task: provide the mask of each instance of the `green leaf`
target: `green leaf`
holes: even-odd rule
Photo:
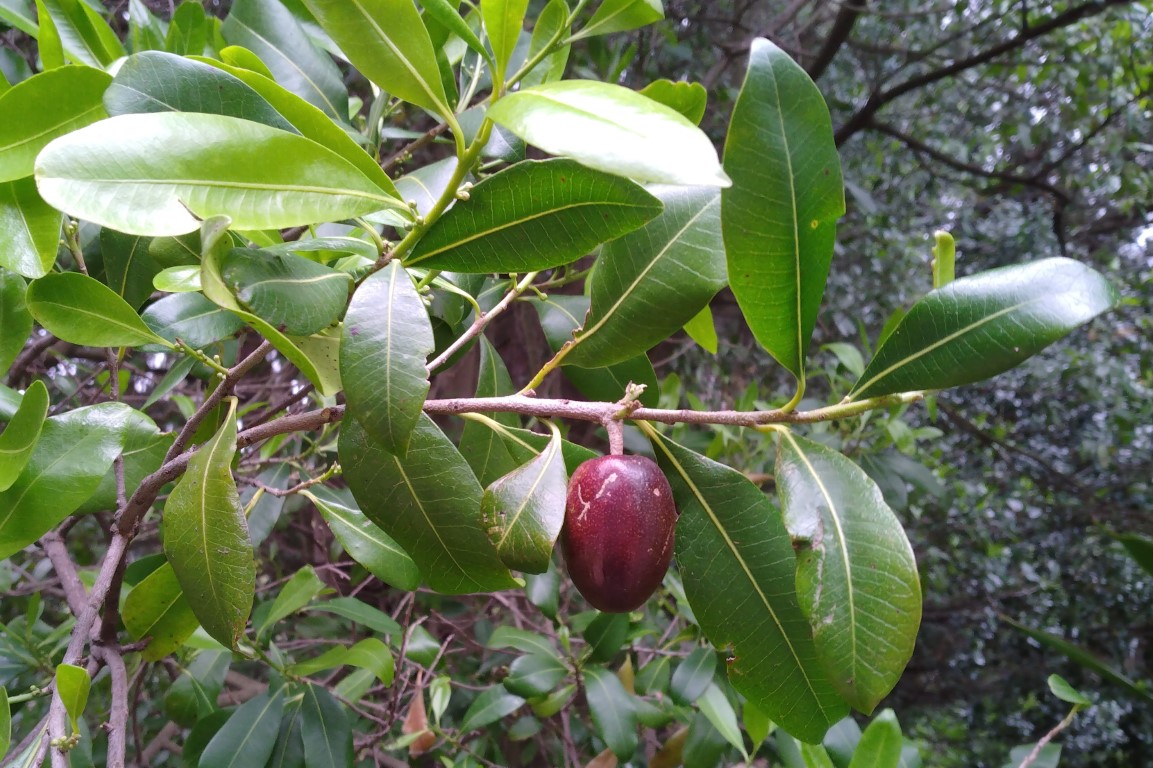
[[[833,252],[836,220],[845,213],[842,177],[828,109],[816,85],[788,55],[767,40],[757,39],[752,44],[748,72],[734,107],[725,147],[725,168],[734,184],[722,194],[722,220],[730,286],[757,341],[802,383],[805,358],[821,302]]]
[[[698,702],[700,710],[726,741],[740,751],[747,764],[749,758],[737,720],[736,713],[732,705],[715,682],[710,684]]]
[[[148,306],[140,317],[145,324],[160,336],[174,343],[178,340],[190,347],[199,349],[235,335],[245,324],[241,318],[211,302],[198,292],[166,296]]]
[[[183,591],[170,564],[166,562],[133,587],[124,600],[122,615],[128,632],[135,640],[150,639],[142,654],[144,661],[158,661],[174,652],[193,634],[200,624],[184,596]]]
[[[554,546],[564,521],[568,479],[562,453],[562,442],[559,431],[553,423],[549,422],[551,438],[546,448],[529,462],[493,482],[484,492],[481,505],[481,513],[489,535],[502,562],[511,569],[537,574],[547,571]]]
[[[237,0],[222,24],[222,33],[230,43],[244,46],[266,63],[276,81],[322,111],[332,119],[343,122],[349,119],[348,93],[339,69],[328,56],[315,47],[294,15],[279,0]]]
[[[1127,689],[1130,693],[1148,701],[1153,701],[1153,695],[1144,681],[1135,682],[1124,674],[1089,651],[1054,634],[1026,626],[1004,615],[1000,615],[999,618],[1040,643],[1062,654],[1080,666],[1090,670],[1112,683]]]
[[[682,114],[695,125],[699,125],[705,114],[708,96],[707,91],[701,83],[680,81],[675,82],[665,79],[661,79],[653,82],[641,89],[640,93],[645,96],[669,107]]]
[[[665,17],[661,0],[604,0],[597,9],[593,16],[577,33],[572,36],[572,40],[636,29],[651,24]]]
[[[704,349],[713,355],[717,354],[719,343],[711,309],[707,304],[700,312],[683,325],[685,333]]]
[[[892,690],[912,654],[921,617],[921,589],[914,556],[899,520],[885,503],[879,487],[843,454],[788,432],[780,432],[775,475],[784,519],[797,554],[796,589],[801,608],[809,621],[820,662],[836,690],[852,706],[868,714]]]
[[[665,205],[664,211],[644,227],[605,245],[590,277],[591,311],[564,362],[588,368],[618,363],[643,353],[667,338],[696,316],[726,283],[725,253],[720,230],[720,197],[714,187],[667,187],[653,190]]]
[[[261,693],[241,705],[211,739],[201,755],[198,765],[202,768],[239,768],[243,766],[263,766],[272,755],[285,706],[285,688],[281,687],[274,691]]]
[[[487,648],[498,650],[512,648],[529,654],[548,655],[560,659],[558,652],[551,640],[540,634],[506,625],[499,625],[494,630],[486,643]]]
[[[719,165],[714,145],[699,128],[678,112],[622,86],[590,80],[566,80],[525,88],[503,97],[489,108],[487,116],[527,142],[553,155],[572,157],[591,168],[648,182],[726,187],[731,182]]]
[[[388,93],[446,118],[452,115],[440,78],[434,50],[426,28],[411,0],[303,0],[323,29],[340,47],[351,63],[366,77]]]
[[[493,51],[494,63],[493,80],[503,83],[507,65],[519,40],[528,4],[527,0],[481,0],[480,9],[489,43]]]
[[[581,393],[590,399],[605,402],[616,402],[623,396],[629,383],[643,384],[646,388],[640,398],[641,404],[655,408],[659,399],[659,386],[652,365],[647,356],[639,355],[623,362],[600,368],[585,369],[578,366],[567,366],[562,369],[565,375]],[[553,294],[546,299],[534,302],[541,320],[541,325],[550,347],[556,352],[572,340],[574,333],[579,327],[589,308],[589,298],[585,296]]]
[[[1065,702],[1080,706],[1091,706],[1093,702],[1059,675],[1054,674],[1049,676],[1047,682],[1052,693],[1058,698]]]
[[[333,647],[315,658],[293,664],[290,668],[291,674],[307,676],[317,672],[343,666],[353,666],[371,671],[383,686],[391,686],[394,674],[394,659],[387,645],[377,638],[366,638],[349,647]]]
[[[904,740],[898,720],[892,709],[885,709],[873,719],[865,729],[858,746],[848,768],[899,768]]]
[[[338,321],[347,304],[352,281],[349,275],[302,257],[291,254],[269,254],[259,250],[235,247],[221,261],[221,277],[243,307],[286,334],[304,336],[318,332]]]
[[[661,655],[654,658],[643,666],[636,675],[635,682],[636,691],[641,694],[663,693],[668,689],[671,678],[669,657]]]
[[[37,39],[41,62],[45,71],[53,70],[65,66],[65,56],[61,36],[53,19],[46,6],[47,0],[35,0],[36,14],[39,23],[38,30],[34,35]],[[94,66],[100,66],[97,62]]]
[[[41,11],[46,10],[51,18],[67,57],[72,61],[100,68],[107,67],[126,53],[115,34],[101,16],[83,0],[42,0]]]
[[[366,516],[383,529],[410,554],[433,590],[452,594],[488,591],[512,587],[514,582],[485,533],[480,514],[482,490],[459,451],[427,416],[421,414],[404,460],[397,458],[370,439],[356,421],[346,421],[342,426],[339,447],[340,462],[349,485]]]
[[[845,716],[847,708],[821,670],[808,624],[798,605],[794,584],[795,556],[780,515],[762,491],[739,472],[698,455],[662,438],[654,444],[657,455],[673,487],[680,515],[676,539],[676,553],[686,595],[704,633],[716,648],[732,647],[733,660],[727,670],[735,688],[782,727],[806,741],[819,742],[830,725]]]
[[[14,483],[27,465],[41,434],[50,403],[47,389],[42,381],[36,380],[26,390],[17,411],[0,435],[0,492],[8,490]]]
[[[520,162],[484,180],[471,189],[467,200],[458,202],[426,232],[407,260],[407,265],[474,273],[534,271],[566,264],[588,253],[600,243],[634,230],[661,212],[661,202],[636,184],[612,175],[595,171],[567,159]]]
[[[123,462],[123,476],[126,489],[135,489],[145,477],[159,468],[175,437],[172,432],[161,432],[153,420],[139,410],[124,410],[123,420],[119,427],[123,444],[121,455]],[[76,513],[81,514],[118,509],[118,472],[116,467],[109,467],[95,491],[77,508]]]
[[[69,664],[60,664],[56,667],[55,676],[56,691],[62,702],[71,724],[73,732],[79,731],[79,721],[86,707],[91,687],[91,679],[84,668]]]
[[[387,534],[366,517],[359,509],[334,500],[320,498],[313,493],[304,490],[303,495],[310,499],[320,512],[335,537],[353,560],[365,567],[370,573],[387,584],[406,591],[414,591],[421,583],[421,574],[411,557]]]
[[[71,215],[128,233],[146,235],[177,235],[198,229],[201,220],[224,213],[238,229],[271,229],[347,218],[387,208],[407,208],[345,159],[305,137],[233,117],[206,114],[166,112],[117,116],[83,128],[54,141],[37,158],[36,176],[40,192],[47,202]]]
[[[199,55],[204,53],[209,46],[209,20],[203,6],[198,3],[180,3],[171,19],[164,46],[167,51],[181,55]]]
[[[305,768],[304,746],[301,734],[303,697],[294,698],[286,702],[285,710],[280,725],[273,752],[265,768]]]
[[[166,340],[152,332],[127,302],[102,283],[81,273],[68,272],[49,274],[30,283],[26,296],[27,306],[33,317],[48,331],[59,338],[80,345],[99,347],[127,347],[155,344],[171,346]]]
[[[535,654],[531,653],[517,658],[509,667],[508,674],[503,681],[504,686],[510,693],[527,698],[532,698],[545,695],[554,689],[567,675],[569,669],[553,654]]]
[[[102,103],[102,95],[112,80],[111,76],[101,70],[80,66],[69,66],[42,72],[15,85],[0,96],[0,114],[7,116],[0,124],[0,181],[10,181],[32,175],[36,155],[52,140],[107,116]]]
[[[281,620],[304,608],[326,589],[326,585],[320,579],[311,565],[306,565],[295,573],[281,589],[273,603],[255,630],[256,637],[258,641],[265,632]]]
[[[1059,257],[992,270],[953,281],[941,289],[932,291],[912,307],[882,344],[848,397],[858,399],[905,391],[941,389],[975,382],[1008,370],[1117,303],[1118,292],[1101,274],[1077,261]]]
[[[101,254],[103,258],[106,276],[105,282],[136,311],[152,294],[154,289],[153,280],[161,270],[149,253],[150,239],[121,233],[104,227],[100,233]]]
[[[0,21],[34,38],[38,33],[38,27],[33,5],[27,0],[0,0]]]
[[[434,347],[432,329],[423,302],[403,265],[394,260],[383,269],[369,276],[355,292],[345,317],[340,348],[340,370],[349,414],[388,452],[404,456],[429,389],[426,359]]]
[[[11,744],[11,711],[7,693],[4,687],[0,685],[0,760],[5,757]]]
[[[695,648],[678,666],[671,679],[670,693],[674,701],[685,706],[692,705],[708,688],[712,682],[716,666],[716,655],[712,648]]]
[[[348,619],[359,625],[366,627],[382,634],[391,635],[401,635],[403,630],[398,623],[389,616],[378,609],[372,607],[353,597],[331,599],[309,606],[308,610],[331,613]]]
[[[289,132],[295,132],[293,126],[253,89],[237,78],[220,69],[195,60],[159,51],[149,51],[132,55],[122,65],[104,95],[104,104],[110,116],[144,113],[181,112],[223,115],[248,120]]]
[[[1121,543],[1134,561],[1149,574],[1153,575],[1153,539],[1135,534],[1120,534],[1113,537]]]
[[[482,692],[471,704],[465,714],[460,729],[461,733],[466,733],[473,730],[485,727],[516,711],[525,703],[525,699],[507,692],[503,686],[497,685]]]
[[[227,647],[234,648],[245,627],[255,591],[255,565],[246,522],[230,467],[236,451],[236,399],[230,398],[227,412],[218,432],[191,457],[184,475],[173,489],[164,507],[164,550],[182,588],[186,599],[208,634]]]
[[[628,636],[630,620],[628,613],[598,613],[585,629],[584,636],[588,646],[588,660],[595,662],[606,663],[612,660],[628,640]]]
[[[535,21],[528,50],[528,58],[531,58],[545,49],[555,37],[562,40],[567,38],[571,27],[568,22],[569,18],[569,8],[566,0],[549,0]],[[572,47],[566,44],[549,54],[521,80],[521,88],[537,85],[562,79]]]
[[[512,457],[501,436],[493,427],[474,419],[466,419],[459,443],[460,450],[473,470],[481,484],[487,486],[517,468],[518,464]],[[479,364],[475,397],[490,397],[512,394],[515,390],[508,372],[499,354],[483,334],[478,338]],[[494,420],[497,426],[515,428],[521,423],[515,414],[503,413],[487,413],[481,415]]]
[[[1057,768],[1060,763],[1060,759],[1062,752],[1062,745],[1049,743],[1043,746],[1034,760],[1029,764],[1031,768]],[[1004,768],[1018,768],[1031,755],[1036,747],[1034,743],[1013,748],[1010,752],[1008,761],[1004,764]]]
[[[42,200],[36,188],[35,180],[31,176],[8,182],[0,182],[0,241],[6,244],[0,251],[0,266],[29,278],[43,277],[52,268],[58,252],[61,232],[62,215]]]
[[[595,666],[584,669],[585,690],[586,698],[596,732],[618,758],[627,760],[634,754],[638,744],[635,707],[630,696],[617,676],[607,669]]]
[[[459,3],[455,3],[448,0],[424,0],[421,4],[426,14],[450,32],[458,37],[470,48],[482,56],[491,63],[491,58],[487,49],[467,22],[463,19],[458,11]]]
[[[301,713],[301,734],[304,742],[305,764],[310,768],[352,768],[352,731],[344,706],[337,702],[327,690],[317,685],[309,684],[305,690]]]
[[[123,447],[125,424],[134,410],[121,403],[107,403],[79,408],[45,420],[39,439],[26,466],[9,489],[0,493],[0,560],[5,559],[37,540],[74,512],[95,490]]]

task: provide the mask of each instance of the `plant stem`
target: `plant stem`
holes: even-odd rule
[[[485,327],[498,315],[505,311],[509,305],[529,287],[540,272],[530,272],[510,289],[498,304],[493,307],[489,312],[479,312],[471,326],[459,337],[440,355],[428,364],[428,371],[431,373],[445,364],[449,359],[474,338],[482,333]]]

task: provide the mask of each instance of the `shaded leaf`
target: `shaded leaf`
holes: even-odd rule
[[[31,176],[8,182],[0,182],[0,241],[6,244],[0,251],[0,266],[29,278],[38,278],[47,274],[54,264],[58,252],[63,218],[60,213],[43,201],[36,188],[35,180]]]
[[[493,649],[506,649],[511,648],[532,654],[553,656],[559,660],[559,655],[557,650],[550,639],[540,634],[506,625],[499,625],[494,630],[486,643],[486,647]]]
[[[1135,534],[1121,534],[1113,537],[1122,544],[1133,560],[1149,574],[1153,576],[1153,539]]]
[[[100,242],[106,277],[105,282],[136,311],[153,294],[153,280],[161,270],[149,253],[150,239],[132,235],[126,235],[104,227],[100,233]]]
[[[25,299],[30,313],[48,331],[59,338],[80,345],[99,347],[138,346],[157,343],[171,347],[168,342],[151,331],[129,304],[102,283],[81,273],[67,272],[47,275],[30,283]]]
[[[310,768],[340,768],[352,765],[352,731],[345,708],[324,688],[310,684],[306,688],[301,712],[302,716],[301,733],[304,741],[306,765]]]
[[[452,594],[503,589],[515,584],[484,532],[479,510],[482,490],[458,450],[428,417],[421,414],[404,460],[398,458],[370,439],[356,421],[343,423],[338,451],[344,474],[365,515],[383,529],[410,554],[433,590]]]
[[[271,627],[280,621],[305,607],[326,589],[326,585],[320,579],[311,565],[306,565],[299,570],[284,584],[273,603],[263,617],[260,624],[256,628],[256,636],[258,640]]]
[[[604,245],[590,279],[591,309],[564,362],[586,368],[618,363],[643,353],[667,338],[696,316],[726,283],[725,253],[720,230],[720,197],[714,187],[665,187],[651,190],[664,203],[665,211],[642,228]]]
[[[804,361],[816,321],[833,252],[836,220],[845,213],[842,177],[828,109],[814,82],[784,51],[766,40],[758,39],[752,43],[748,71],[734,107],[725,146],[725,169],[733,180],[733,186],[722,193],[722,224],[728,263],[729,284],[757,341],[800,381],[804,380]]]
[[[686,595],[703,631],[715,647],[733,649],[728,674],[735,688],[775,722],[805,740],[818,743],[830,725],[845,716],[848,709],[822,672],[808,625],[798,603],[794,584],[795,556],[780,515],[760,489],[739,472],[697,455],[663,438],[654,443],[658,460],[672,484],[680,514],[676,536],[676,553]]]
[[[210,301],[197,291],[166,296],[148,306],[140,316],[145,324],[161,337],[175,343],[178,339],[187,346],[198,349],[231,337],[245,326],[241,318]]]
[[[732,705],[715,682],[710,684],[698,702],[699,709],[723,738],[740,752],[746,763],[749,759],[737,720],[736,713]]]
[[[33,320],[27,308],[25,298],[27,286],[24,280],[18,275],[0,267],[0,368],[8,369],[23,349],[33,329]],[[4,242],[2,232],[0,232],[0,242]]]
[[[291,254],[269,254],[256,249],[234,248],[221,260],[221,276],[243,307],[288,335],[308,336],[336,323],[348,302],[352,281],[349,275],[302,257]]]
[[[348,665],[369,670],[386,687],[392,684],[394,673],[394,662],[392,654],[387,645],[376,638],[366,638],[349,647],[338,646],[329,649],[317,657],[296,663],[290,669],[293,674],[308,676],[317,672]]]
[[[246,522],[230,467],[236,451],[236,399],[230,398],[227,412],[217,433],[193,455],[183,476],[173,489],[164,507],[164,551],[184,592],[185,598],[208,634],[227,647],[234,648],[245,627],[255,591],[255,565]]]
[[[627,759],[632,756],[638,745],[636,715],[632,699],[616,675],[601,667],[585,667],[584,674],[586,698],[596,732],[618,758]]]
[[[166,562],[133,587],[126,597],[122,612],[125,627],[135,640],[149,638],[149,642],[142,652],[142,658],[146,661],[157,661],[174,652],[192,635],[200,624],[184,597],[182,589],[170,564]]]
[[[352,558],[380,580],[397,588],[408,591],[416,590],[421,581],[421,574],[411,557],[387,534],[366,517],[359,509],[332,499],[323,499],[305,490],[304,495],[314,503],[336,538]]]
[[[1058,698],[1068,703],[1081,706],[1090,706],[1093,702],[1059,675],[1054,674],[1049,676],[1047,682],[1052,693]]]
[[[565,80],[525,88],[502,98],[490,107],[487,116],[529,143],[551,154],[570,157],[591,168],[648,182],[728,187],[729,179],[721,168],[713,144],[704,133],[680,113],[622,86],[590,80]]]
[[[19,83],[0,95],[0,114],[7,116],[0,123],[0,181],[11,181],[32,175],[35,157],[50,141],[107,116],[102,103],[102,95],[113,78],[102,70],[83,66],[69,66],[42,72]]]
[[[11,711],[6,689],[0,685],[0,760],[5,757],[11,744]]]
[[[239,768],[243,766],[263,766],[272,754],[279,731],[285,703],[285,689],[281,687],[273,692],[264,692],[248,700],[233,712],[226,723],[217,731],[202,752],[198,765],[202,768]]]
[[[518,464],[513,458],[500,435],[492,427],[473,419],[466,418],[459,443],[459,448],[482,485],[487,486],[517,468]],[[478,340],[479,354],[478,375],[475,397],[492,397],[511,394],[516,391],[504,363],[497,351],[485,336],[481,335]],[[520,422],[516,414],[502,413],[487,413],[482,415],[494,420],[497,426],[517,428]]]
[[[796,590],[800,605],[812,628],[818,658],[835,689],[854,707],[868,714],[898,681],[913,651],[921,614],[921,590],[913,552],[899,520],[885,503],[878,486],[843,454],[788,432],[780,432],[775,476],[785,523],[797,552]]]
[[[849,764],[849,768],[899,768],[904,740],[900,726],[892,709],[885,709],[874,718],[865,729],[852,760]]]
[[[926,295],[911,308],[880,346],[848,398],[859,399],[906,391],[940,389],[976,382],[1010,369],[1117,303],[1118,292],[1099,272],[1071,259],[1059,257],[996,269],[959,279]]]
[[[485,727],[516,711],[526,702],[524,698],[507,692],[503,686],[497,685],[482,692],[472,703],[464,715],[460,729],[462,733]]]
[[[585,167],[568,159],[520,162],[489,177],[471,189],[467,200],[459,201],[426,232],[409,257],[406,264],[476,273],[533,271],[566,264],[584,255],[601,243],[635,229],[661,212],[661,202],[635,183]]]
[[[177,235],[198,229],[202,220],[224,213],[238,229],[272,229],[346,218],[386,208],[403,208],[402,204],[342,157],[304,137],[230,116],[167,112],[119,116],[82,128],[52,142],[37,158],[36,180],[43,199],[66,213],[134,235]]]
[[[27,465],[41,434],[50,403],[47,388],[41,380],[35,380],[25,392],[18,409],[0,435],[0,491],[7,491],[13,484]]]
[[[139,410],[127,410],[120,428],[123,440],[123,446],[120,456],[123,460],[123,476],[126,489],[135,489],[147,475],[158,469],[176,436],[171,432],[162,432],[151,418]],[[108,469],[94,492],[77,508],[76,513],[81,514],[106,510],[115,510],[118,506],[118,493],[117,470],[115,466]]]
[[[712,682],[716,666],[716,655],[712,648],[695,648],[678,666],[671,679],[670,693],[676,702],[683,705],[692,705],[706,691]]]
[[[508,675],[503,681],[504,686],[510,693],[527,698],[532,698],[545,695],[555,688],[567,675],[569,669],[553,654],[535,654],[531,653],[517,658],[509,667]]]
[[[641,89],[640,93],[679,112],[694,124],[699,125],[704,116],[707,104],[707,91],[701,83],[680,81],[675,82],[665,79],[661,79],[653,82]]]
[[[331,613],[348,619],[381,634],[392,635],[402,635],[402,628],[391,617],[379,610],[353,597],[330,599],[309,606],[307,610]]]
[[[388,452],[404,456],[430,386],[425,359],[434,347],[432,329],[422,300],[404,267],[396,260],[370,276],[356,289],[345,317],[340,348],[340,370],[349,414]]]

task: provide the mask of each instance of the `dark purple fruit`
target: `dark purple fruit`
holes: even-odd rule
[[[660,584],[672,558],[677,513],[668,481],[655,463],[646,457],[611,455],[586,461],[575,470],[569,482],[564,526],[561,533],[561,546],[572,582],[590,604],[604,612],[628,612],[643,605]]]

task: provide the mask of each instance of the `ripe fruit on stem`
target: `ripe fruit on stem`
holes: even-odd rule
[[[593,607],[606,612],[626,612],[642,606],[660,584],[672,558],[677,513],[668,481],[655,463],[644,456],[609,455],[587,461],[577,468],[570,479],[561,545],[570,576],[579,591]]]

